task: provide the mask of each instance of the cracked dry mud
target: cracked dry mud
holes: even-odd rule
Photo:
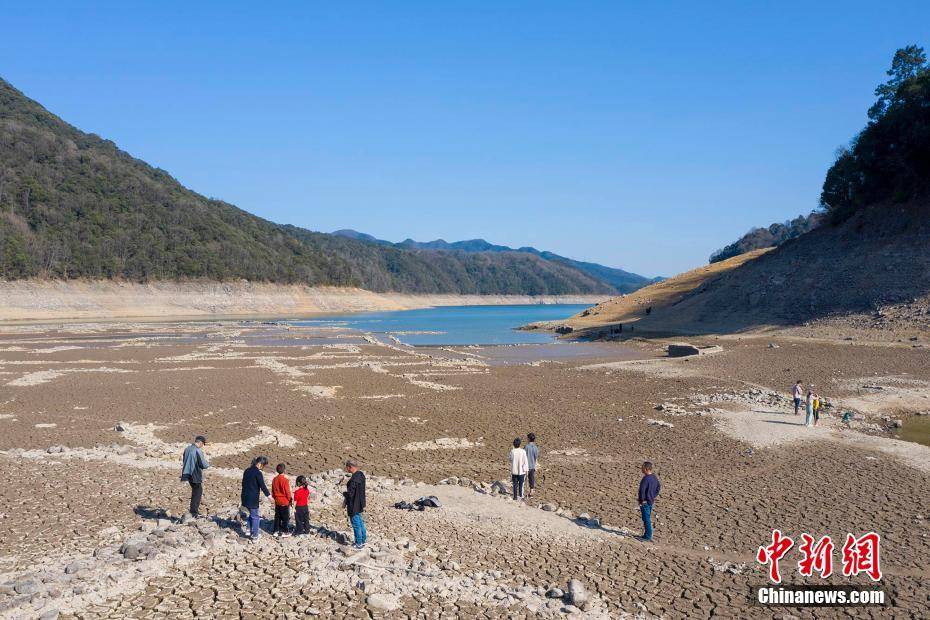
[[[930,363],[920,349],[786,340],[771,348],[768,340],[728,340],[723,354],[687,361],[658,360],[659,343],[632,343],[613,354],[604,344],[558,363],[487,364],[488,351],[412,348],[394,338],[346,331],[237,323],[4,327],[0,348],[0,616],[13,618],[356,617],[884,617],[917,618],[930,616],[930,516],[927,447],[893,441],[883,417],[913,414],[930,384]],[[796,535],[876,531],[882,533],[883,586],[891,601],[885,608],[762,608],[749,603],[750,586],[764,583],[766,573],[752,558],[775,526]],[[246,543],[237,515],[240,471],[259,453],[311,479],[313,535]],[[542,489],[524,505],[494,493],[491,482],[507,478],[506,455],[512,437],[533,431],[540,437]],[[863,418],[850,430],[829,414],[815,433],[801,435],[783,393],[798,375],[817,385],[841,408],[851,407]],[[350,530],[340,506],[341,463],[349,456],[360,458],[367,473],[369,549],[359,555],[342,543]],[[209,436],[203,519],[182,523],[189,488],[178,480],[180,450],[198,432]],[[653,459],[663,482],[655,544],[638,543],[637,464]],[[439,497],[444,507],[420,512],[392,508],[427,494]],[[588,594],[583,605],[559,597],[576,578]],[[789,583],[800,583],[794,560],[782,562]],[[868,579],[833,576],[827,582],[867,584]]]

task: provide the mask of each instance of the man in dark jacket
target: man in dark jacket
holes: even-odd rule
[[[269,497],[270,493],[266,485],[262,471],[269,461],[264,455],[254,458],[252,465],[244,471],[242,482],[241,505],[249,510],[250,537],[253,542],[258,540],[259,536],[260,515],[259,510],[260,492]]]
[[[353,528],[355,548],[360,549],[364,547],[367,539],[367,533],[362,514],[365,507],[365,476],[354,459],[349,459],[345,465],[345,469],[351,476],[347,482],[344,494],[344,502],[350,522]]]
[[[654,502],[660,491],[660,481],[653,472],[653,464],[647,461],[643,463],[642,468],[643,477],[639,486],[638,497],[644,528],[643,541],[651,541],[653,533],[652,520],[653,506]]]
[[[206,443],[206,437],[199,435],[193,440],[195,441],[184,450],[182,461],[182,469],[181,480],[189,482],[191,489],[191,497],[189,507],[189,514],[193,517],[198,517],[203,490],[203,470],[210,467],[203,450]]]

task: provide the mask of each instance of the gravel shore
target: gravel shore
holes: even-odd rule
[[[784,338],[696,339],[695,344],[723,344],[719,354],[672,360],[664,357],[664,342],[599,343],[584,354],[503,363],[489,348],[416,349],[383,337],[346,331],[234,322],[5,327],[0,337],[0,613],[4,617],[82,618],[241,617],[721,617],[927,617],[930,613],[930,505],[930,447],[895,440],[895,420],[930,409],[930,360],[921,347]],[[887,608],[764,608],[750,603],[750,586],[766,583],[766,570],[753,559],[774,529],[843,539],[847,533],[880,532]],[[259,453],[288,464],[289,473],[311,475],[313,536],[245,542],[238,518],[238,484],[242,469]],[[371,545],[360,557],[342,543],[351,531],[340,506],[341,465],[348,456],[360,459],[369,479],[367,519]],[[539,439],[541,488],[524,504],[497,494],[491,483],[508,480],[506,456],[512,438],[533,431]],[[179,481],[180,452],[196,433],[209,437],[203,520],[183,521],[189,487]],[[651,459],[662,482],[654,544],[641,544],[636,496],[640,463]],[[833,403],[816,430],[801,427],[786,394],[797,377],[812,384]],[[419,512],[392,508],[427,494],[439,497],[444,507]],[[788,583],[824,583],[799,577],[793,556],[781,563]],[[825,583],[869,585],[868,578],[833,576]],[[846,409],[856,413],[850,429],[838,420]]]

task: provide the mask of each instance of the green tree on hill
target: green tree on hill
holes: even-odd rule
[[[885,202],[903,202],[925,195],[930,187],[930,66],[923,48],[913,45],[897,50],[888,73],[890,80],[876,88],[877,101],[868,111],[870,122],[856,137],[849,148],[839,151],[837,159],[826,175],[821,196],[821,204],[836,221],[847,218],[858,209],[868,205]]]
[[[891,79],[875,88],[875,95],[879,98],[868,111],[869,118],[873,120],[879,120],[888,108],[902,101],[898,92],[914,85],[914,79],[927,69],[927,58],[924,49],[915,45],[911,45],[897,50],[893,58],[891,67],[887,72]]]

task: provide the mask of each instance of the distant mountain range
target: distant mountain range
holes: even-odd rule
[[[109,279],[142,282],[173,280],[224,281],[246,279],[250,281],[358,287],[377,292],[543,295],[613,294],[647,284],[647,279],[618,270],[579,262],[530,248],[516,250],[488,244],[415,244],[390,244],[359,234],[331,235],[267,221],[220,200],[209,199],[183,186],[165,170],[157,169],[119,149],[113,142],[74,128],[0,78],[0,280],[41,279]]]
[[[333,235],[396,248],[411,250],[455,251],[469,253],[522,253],[529,254],[574,268],[611,285],[617,292],[624,293],[631,292],[655,282],[662,281],[661,277],[651,279],[631,272],[594,263],[574,260],[548,251],[543,251],[527,246],[516,248],[491,243],[483,239],[475,239],[451,242],[441,239],[425,242],[419,242],[409,238],[397,243],[390,242],[352,229],[342,229],[332,232]]]

